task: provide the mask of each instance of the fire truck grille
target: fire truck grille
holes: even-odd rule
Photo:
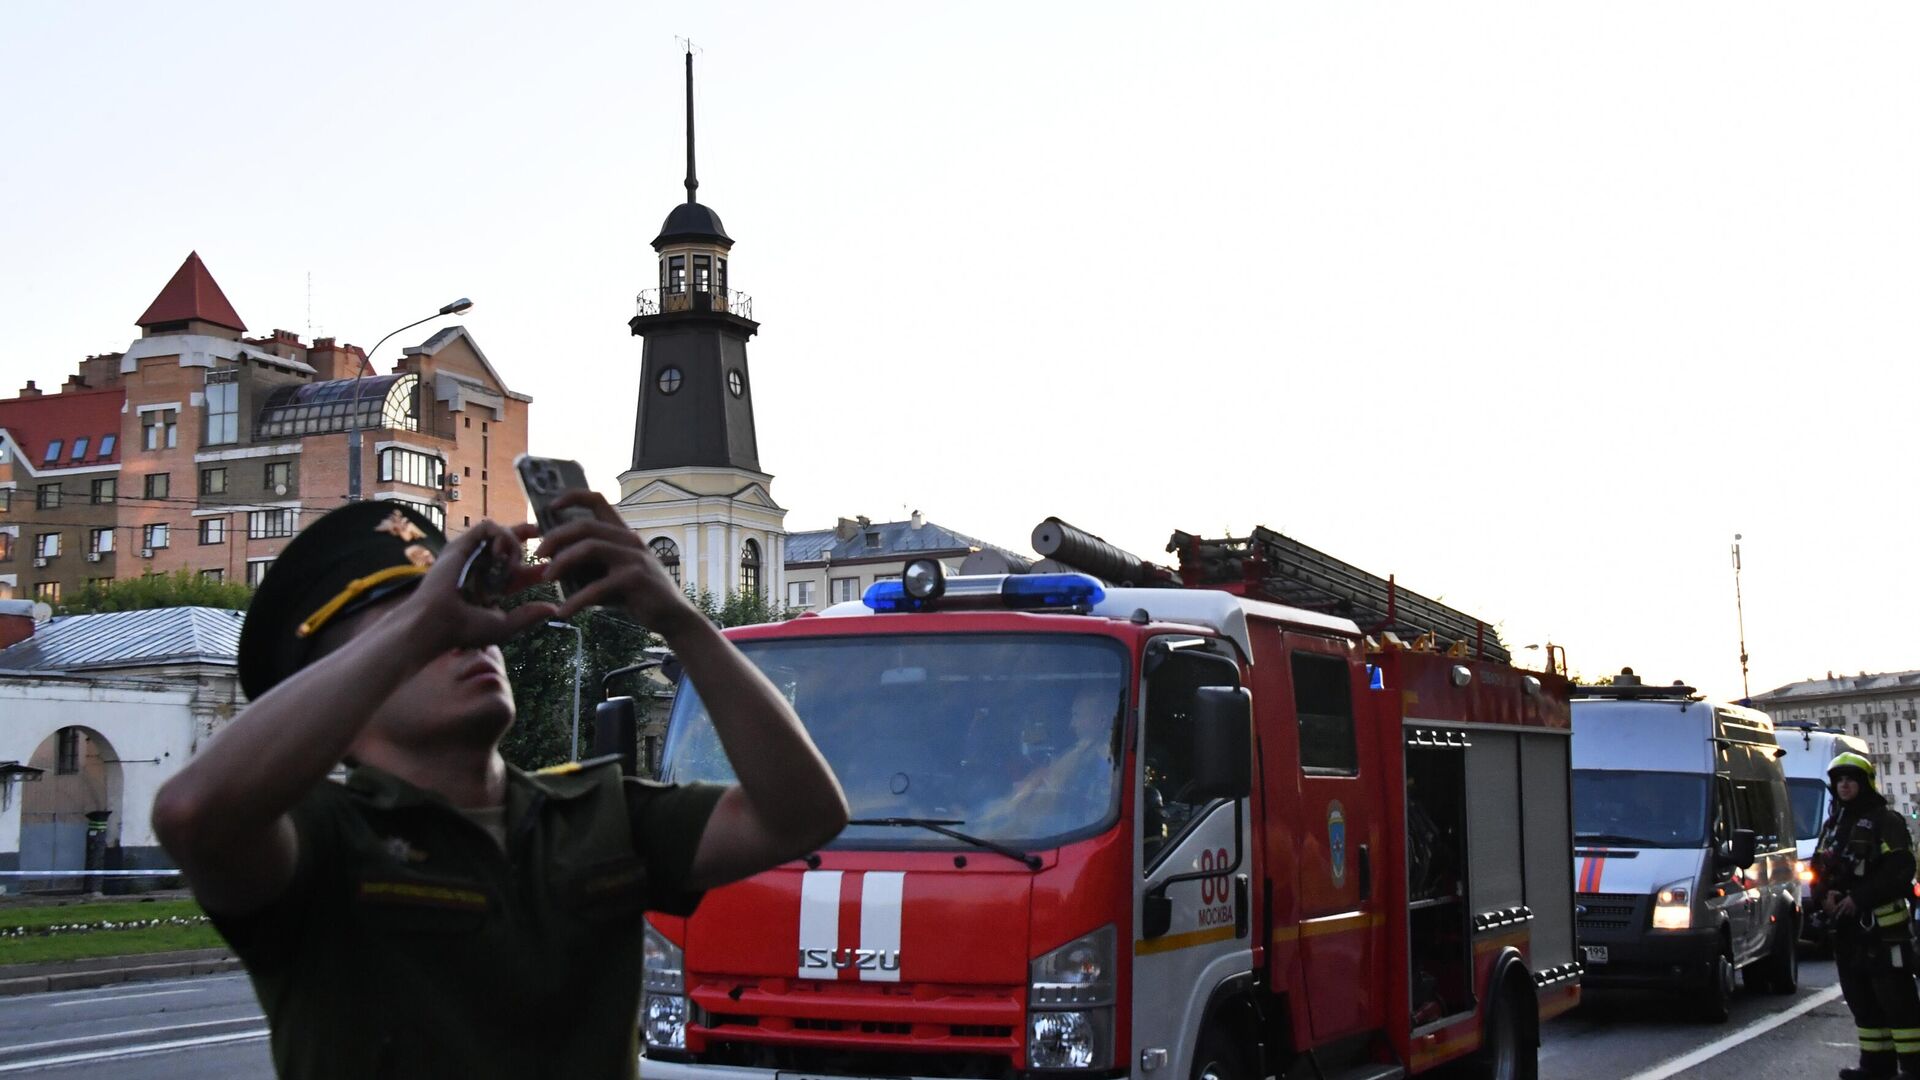
[[[1015,1074],[1010,1057],[1002,1055],[963,1053],[912,1053],[885,1051],[856,1051],[839,1048],[769,1045],[734,1042],[715,1042],[696,1059],[702,1063],[826,1075],[952,1078],[956,1080],[1013,1080]]]
[[[1576,895],[1577,925],[1579,930],[1616,930],[1627,929],[1637,924],[1639,904],[1643,898],[1636,894],[1593,894],[1584,893]]]
[[[802,1017],[795,1017],[788,1021],[794,1031],[855,1032],[868,1035],[912,1036],[915,1032],[915,1025],[906,1022],[848,1021]],[[1003,1025],[953,1024],[946,1027],[947,1034],[956,1038],[1007,1039],[1012,1037],[1014,1028]],[[761,1027],[762,1018],[754,1015],[730,1013],[709,1013],[704,1026],[715,1029],[726,1027]],[[940,1025],[920,1025],[924,1028],[939,1029]]]

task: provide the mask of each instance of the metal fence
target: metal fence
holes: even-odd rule
[[[642,290],[636,297],[637,315],[642,317],[681,312],[717,312],[730,314],[749,320],[753,320],[753,302],[751,296],[738,290],[708,286],[691,285]]]

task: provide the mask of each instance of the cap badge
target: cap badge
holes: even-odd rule
[[[417,541],[425,538],[425,533],[401,511],[396,510],[374,527],[374,532],[391,534],[403,541]]]

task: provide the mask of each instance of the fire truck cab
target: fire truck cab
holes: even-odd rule
[[[787,695],[846,788],[855,822],[818,854],[711,892],[691,918],[653,916],[647,938],[643,1073],[652,1080],[813,1080],[820,1077],[1014,1077],[1028,1074],[1232,1079],[1273,1076],[1394,1077],[1473,1057],[1485,1075],[1530,1076],[1540,1019],[1578,1003],[1572,908],[1567,682],[1554,673],[1523,673],[1464,639],[1447,650],[1385,632],[1370,638],[1352,618],[1205,588],[1113,586],[1079,573],[943,579],[936,564],[913,564],[905,577],[813,617],[730,631],[731,638]],[[696,692],[683,686],[672,708],[661,770],[666,781],[727,781],[732,773]]]

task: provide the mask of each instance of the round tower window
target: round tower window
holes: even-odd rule
[[[682,384],[682,373],[678,367],[668,367],[661,371],[658,377],[657,384],[661,394],[670,395],[675,394]]]
[[[738,369],[731,369],[728,374],[728,386],[733,396],[740,397],[744,391],[744,377]]]

